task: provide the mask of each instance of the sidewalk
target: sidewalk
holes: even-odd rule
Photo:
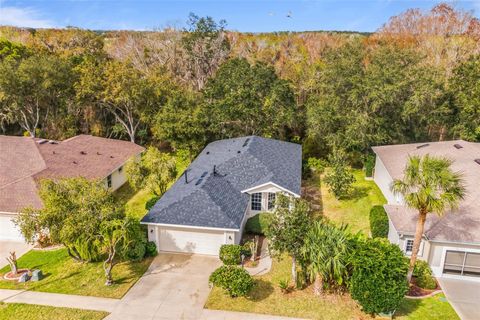
[[[121,299],[116,299],[96,297],[83,296],[62,294],[41,292],[16,290],[0,289],[0,301],[6,303],[21,303],[71,308],[112,312],[116,306],[120,303]]]
[[[264,238],[262,243],[260,255],[260,258],[256,267],[252,268],[245,268],[249,273],[249,274],[253,276],[257,276],[265,274],[269,272],[271,268],[272,264],[272,260],[269,253],[268,248],[268,242],[266,238]]]

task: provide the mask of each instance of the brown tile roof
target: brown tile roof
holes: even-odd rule
[[[422,156],[427,154],[446,157],[453,161],[452,169],[463,173],[467,192],[465,199],[461,203],[459,209],[454,212],[447,212],[444,217],[438,218],[434,214],[430,214],[426,222],[425,235],[429,239],[438,241],[469,242],[480,243],[480,165],[473,160],[480,159],[480,143],[467,142],[462,140],[450,141],[424,143],[373,147],[374,152],[379,156],[393,180],[403,177],[403,171],[410,155],[417,155]],[[403,206],[393,205],[385,205],[386,210],[397,231],[401,233],[414,233],[417,213]],[[454,145],[459,145],[462,147],[458,149]]]
[[[40,179],[44,178],[85,177],[91,179],[102,179],[121,166],[131,157],[143,151],[144,148],[131,142],[84,135],[80,135],[60,142],[24,137],[4,136],[0,135],[0,212],[17,212],[26,206],[41,207],[41,201],[38,196],[37,184]]]

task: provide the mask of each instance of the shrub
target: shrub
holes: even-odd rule
[[[415,266],[414,269],[413,274],[416,278],[416,284],[420,287],[426,289],[434,289],[438,286],[437,285],[435,278],[433,277],[431,269],[427,262],[426,262],[422,260],[416,260]]]
[[[373,207],[370,211],[369,217],[371,233],[373,238],[387,238],[389,230],[389,224],[388,217],[383,206],[378,205]]]
[[[155,242],[151,241],[148,241],[146,245],[146,249],[145,256],[150,257],[156,256],[158,252],[157,253],[157,248]]]
[[[252,288],[254,283],[254,280],[246,270],[240,267],[234,266],[221,266],[212,273],[209,278],[209,282],[214,285],[224,289],[231,297],[246,296]]]
[[[374,314],[383,313],[390,313],[397,309],[404,297],[408,289],[408,284],[406,278],[408,267],[408,263],[399,247],[390,243],[385,239],[360,239],[353,242],[353,249],[350,259],[352,266],[352,274],[349,284],[352,298],[358,301],[366,313]]]
[[[126,240],[128,244],[128,249],[126,250],[124,258],[134,261],[138,261],[144,258],[146,251],[146,246],[147,240],[145,232],[142,226],[138,221],[130,217],[131,223],[127,225],[130,227],[128,228]]]
[[[159,196],[154,196],[148,200],[145,204],[145,209],[150,210],[156,203],[160,198]]]
[[[260,235],[264,235],[268,225],[271,217],[271,213],[260,213],[248,219],[245,226],[245,232],[251,234]]]
[[[221,246],[219,256],[220,260],[226,265],[237,265],[241,263],[241,256],[243,249],[243,247],[239,245],[235,244],[225,244]]]
[[[313,157],[311,157],[307,159],[307,166],[311,171],[319,173],[323,173],[325,168],[328,164],[325,160]]]
[[[364,166],[365,168],[365,173],[366,177],[371,177],[373,176],[373,172],[375,165],[375,158],[373,155],[369,154],[370,155],[367,155]]]

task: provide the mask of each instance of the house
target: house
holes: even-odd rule
[[[0,240],[24,241],[12,220],[24,207],[42,208],[42,202],[38,195],[39,181],[44,178],[84,177],[90,179],[101,179],[107,188],[115,190],[126,182],[123,166],[128,159],[141,153],[145,148],[130,142],[85,135],[79,135],[63,141],[57,141],[26,137],[0,135]]]
[[[273,210],[277,193],[281,192],[294,197],[300,197],[301,183],[302,150],[300,145],[256,136],[222,140],[208,144],[174,184],[158,201],[141,221],[148,226],[148,239],[155,242],[159,251],[196,253],[211,255],[218,255],[221,244],[236,244],[240,243],[244,226],[247,219],[261,212]]]
[[[462,140],[450,141],[382,146],[372,148],[376,155],[374,179],[389,203],[384,206],[389,219],[389,232],[388,237],[391,242],[400,246],[407,256],[411,254],[417,217],[417,213],[405,206],[402,197],[393,194],[389,188],[394,179],[401,179],[409,156],[414,155],[423,156],[427,154],[449,158],[453,161],[452,169],[463,173],[467,192],[466,196],[456,211],[446,213],[441,219],[434,214],[429,214],[425,226],[424,234],[419,253],[419,258],[428,262],[436,277],[450,277],[464,279],[480,279],[480,143],[467,142]]]

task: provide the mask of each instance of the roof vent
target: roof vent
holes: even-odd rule
[[[203,180],[201,177],[200,180],[199,178],[195,184],[196,186],[200,184]]]
[[[114,158],[114,156],[112,155],[110,155],[110,158]]]
[[[77,161],[73,161],[73,164],[78,164]]]
[[[201,178],[203,178],[209,173],[206,171],[202,173]]]
[[[454,144],[454,146],[456,149],[460,149],[464,147],[463,146],[459,144]]]
[[[210,151],[207,151],[206,153],[207,155],[210,154]]]
[[[101,155],[101,153],[97,151],[96,153],[97,155]]]
[[[84,151],[80,151],[80,154],[85,155],[87,155],[87,152]]]
[[[242,151],[238,150],[237,153],[240,154],[241,152]]]
[[[39,144],[43,144],[48,142],[48,140],[44,139],[40,139],[40,141],[39,139],[37,143]]]
[[[242,146],[242,147],[246,147],[248,144],[250,140],[250,138],[247,138],[244,142]]]
[[[52,153],[55,154],[57,153],[53,150]]]
[[[423,144],[416,147],[418,149],[424,148],[429,146],[429,144],[427,143],[425,144]]]
[[[475,159],[474,161],[478,164],[480,165],[480,159]]]

